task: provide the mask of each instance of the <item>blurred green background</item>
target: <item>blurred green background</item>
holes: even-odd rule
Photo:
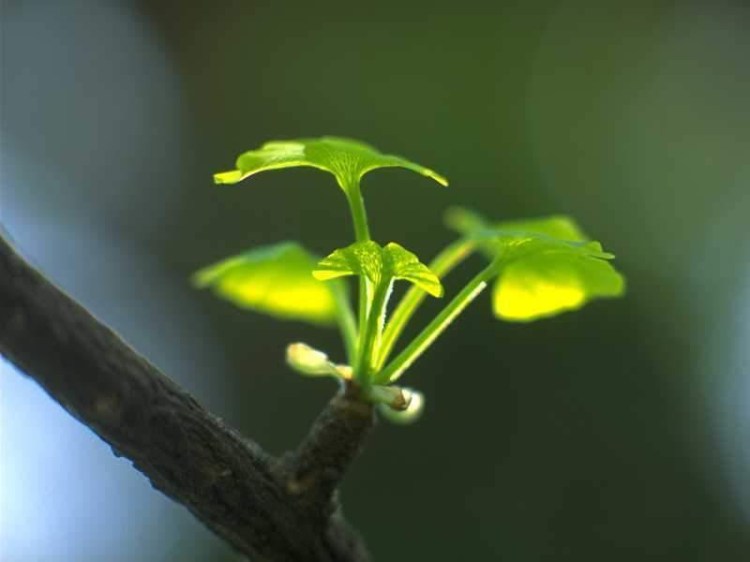
[[[331,2],[8,0],[2,3],[2,225],[27,256],[227,421],[275,453],[294,446],[335,388],[332,384],[296,377],[282,362],[286,343],[301,340],[342,357],[337,334],[247,313],[189,287],[187,277],[200,267],[253,246],[297,238],[322,255],[349,242],[352,233],[344,199],[330,176],[306,168],[264,175],[236,187],[213,187],[211,173],[233,167],[235,155],[268,139],[331,134],[354,137],[438,170],[452,181],[448,190],[399,169],[373,173],[363,183],[373,234],[378,242],[399,241],[427,260],[451,238],[441,218],[448,205],[463,204],[497,219],[568,213],[615,254],[630,283],[627,299],[594,303],[580,312],[524,326],[496,322],[484,294],[404,379],[427,395],[427,410],[418,424],[406,428],[380,424],[341,490],[347,517],[361,530],[377,560],[505,560],[517,562],[602,560],[737,561],[750,557],[750,164],[750,10],[745,2],[587,1],[478,2]],[[5,364],[0,373],[0,546],[2,562],[118,560],[236,560],[236,556],[180,509],[150,490],[146,481]],[[446,280],[449,295],[482,264],[478,258]]]

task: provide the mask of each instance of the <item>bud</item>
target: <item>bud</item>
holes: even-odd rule
[[[293,369],[302,374],[314,376],[333,375],[339,374],[336,368],[329,360],[326,354],[303,343],[293,343],[288,346],[286,352],[286,358],[287,362]]]
[[[409,405],[410,398],[401,387],[393,386],[384,386],[374,385],[368,389],[368,396],[372,402],[383,404],[394,410],[406,410]]]
[[[395,409],[391,406],[384,403],[378,405],[381,415],[392,422],[400,424],[408,424],[417,420],[421,415],[424,409],[424,397],[422,393],[412,389],[404,388],[400,389],[407,404],[403,409]]]

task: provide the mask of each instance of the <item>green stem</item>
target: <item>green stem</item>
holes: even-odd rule
[[[339,281],[335,281],[333,293],[338,312],[338,323],[344,344],[347,360],[350,365],[355,361],[356,356],[357,336],[357,324],[343,283]]]
[[[356,239],[358,242],[370,240],[370,235],[367,217],[363,199],[358,181],[349,181],[345,186],[344,190],[346,194],[354,226]]]
[[[361,330],[358,360],[355,369],[355,377],[361,382],[367,384],[378,347],[376,343],[382,334],[382,327],[387,303],[393,283],[392,279],[380,282],[375,289],[366,323]]]
[[[346,195],[354,227],[356,240],[360,242],[370,240],[370,235],[367,217],[363,199],[358,179],[345,180],[340,178],[339,181]],[[364,334],[370,307],[372,289],[370,281],[363,276],[359,279],[358,320],[359,332],[358,343],[350,360],[352,364],[359,364],[362,360],[362,352]],[[356,368],[353,375],[358,382],[364,382],[362,373]]]
[[[450,324],[482,291],[487,286],[487,282],[497,273],[497,267],[494,262],[473,278],[464,288],[402,352],[384,369],[374,377],[374,384],[388,384],[398,379]]]
[[[420,305],[426,297],[427,293],[422,289],[414,285],[406,293],[393,312],[384,333],[375,367],[380,368],[386,361],[406,326]],[[462,262],[473,252],[475,245],[474,240],[460,239],[443,249],[432,261],[428,266],[440,279],[446,275]]]
[[[366,330],[367,320],[371,310],[370,303],[371,301],[372,283],[363,275],[359,277],[359,299],[358,322],[359,329],[357,342],[354,357],[351,364],[354,370],[354,379],[363,384],[365,383],[364,373],[358,368],[362,358],[362,351],[366,334]]]

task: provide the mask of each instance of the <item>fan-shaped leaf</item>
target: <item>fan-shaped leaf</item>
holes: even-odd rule
[[[450,226],[474,240],[490,258],[496,260],[498,276],[493,289],[493,310],[498,317],[510,321],[530,321],[555,315],[565,311],[578,309],[592,299],[621,296],[625,289],[624,279],[608,261],[615,256],[604,251],[598,242],[589,240],[577,224],[569,217],[557,216],[491,224],[476,213],[460,209],[453,209],[446,218]]]
[[[271,246],[254,249],[198,271],[193,277],[193,282],[200,287],[211,287],[215,293],[241,307],[250,309],[284,319],[301,320],[317,324],[332,325],[336,322],[338,312],[334,291],[344,288],[329,285],[314,278],[312,272],[317,259],[296,243],[286,242]]]
[[[426,265],[419,261],[418,257],[398,244],[391,241],[383,250],[384,269],[396,279],[401,279],[409,281],[424,290],[431,295],[435,297],[443,297],[443,287],[439,279]]]
[[[421,263],[416,255],[394,242],[382,247],[374,241],[356,242],[344,249],[338,249],[318,263],[312,274],[318,279],[326,280],[344,276],[353,275],[364,276],[377,286],[384,282],[389,283],[394,279],[401,279],[409,281],[421,288],[433,296],[439,297],[443,295],[443,288],[437,276],[425,265]]]
[[[382,247],[374,241],[369,240],[354,243],[344,248],[336,250],[319,262],[313,270],[314,277],[323,281],[350,275],[364,276],[377,285],[381,279],[383,270]]]
[[[401,167],[433,179],[442,185],[447,185],[447,180],[432,170],[398,156],[383,154],[373,147],[355,140],[337,137],[314,138],[267,142],[258,149],[242,153],[236,161],[236,170],[215,174],[214,181],[220,184],[233,184],[262,171],[304,166],[318,168],[334,175],[342,189],[347,190],[367,173],[378,168],[393,167]]]
[[[555,315],[563,312],[580,308],[592,299],[621,296],[624,291],[624,278],[599,254],[585,254],[574,248],[566,249],[556,247],[543,249],[539,245],[536,251],[527,253],[521,258],[509,261],[501,270],[493,289],[493,310],[498,317],[510,321],[530,321]]]

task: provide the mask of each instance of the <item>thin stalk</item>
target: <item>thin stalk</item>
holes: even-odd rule
[[[370,240],[370,235],[367,217],[363,199],[358,181],[351,181],[346,184],[344,189],[349,206],[354,226],[356,240],[359,242]]]
[[[340,180],[340,184],[343,188],[348,202],[354,227],[356,240],[360,242],[370,240],[370,235],[367,217],[358,179],[351,179],[347,181]],[[361,363],[365,328],[370,310],[370,305],[372,297],[372,288],[369,280],[362,276],[359,281],[358,320],[359,331],[357,344],[351,359],[352,365]],[[355,368],[353,377],[360,382],[364,382],[363,375]]]
[[[347,298],[347,292],[342,282],[336,281],[336,285],[333,290],[334,299],[338,310],[337,320],[344,344],[348,364],[352,365],[356,357],[357,335],[357,324],[349,301]]]
[[[382,329],[387,302],[391,292],[393,281],[391,280],[385,282],[380,282],[375,288],[374,294],[368,317],[365,325],[361,330],[359,352],[358,358],[355,369],[355,375],[359,381],[367,381],[373,366],[375,355],[378,349],[377,343],[382,334]]]
[[[379,369],[384,364],[394,347],[406,326],[420,305],[426,297],[427,292],[413,284],[394,310],[383,335],[378,356],[374,367]],[[474,241],[462,239],[451,244],[445,248],[430,262],[429,267],[438,277],[442,278],[455,268],[471,254],[475,245]]]
[[[371,305],[373,297],[373,287],[372,282],[363,275],[359,277],[358,287],[359,285],[358,336],[355,351],[351,364],[354,369],[354,379],[362,384],[366,384],[366,380],[363,373],[356,366],[362,361],[362,351],[364,344],[368,319],[371,313]]]
[[[473,278],[462,290],[404,350],[384,369],[374,377],[374,384],[387,384],[398,379],[453,321],[486,287],[488,281],[497,273],[497,267],[494,262]]]

